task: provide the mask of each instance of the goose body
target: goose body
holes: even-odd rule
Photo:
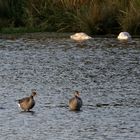
[[[32,91],[32,94],[28,97],[23,98],[18,100],[18,106],[22,109],[20,110],[26,111],[30,111],[28,110],[32,109],[35,105],[34,95],[35,97],[37,93],[34,91]]]
[[[75,34],[70,36],[70,38],[76,41],[80,42],[93,38],[91,37],[86,34],[82,32],[80,33],[75,33]]]
[[[130,40],[131,39],[131,35],[127,32],[121,32],[118,36],[117,38],[120,40]]]
[[[69,106],[70,110],[80,110],[80,109],[82,106],[82,100],[79,96],[79,94],[80,96],[79,91],[75,91],[75,93],[74,97],[69,100]]]

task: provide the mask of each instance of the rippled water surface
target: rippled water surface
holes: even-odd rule
[[[13,40],[0,39],[0,140],[139,140],[140,138],[140,39],[135,39],[131,42],[120,42],[115,39],[109,38],[96,38],[82,44],[78,44],[69,39],[54,39],[50,38],[46,39],[38,39],[21,38]],[[38,93],[35,106],[32,110],[32,112],[21,112],[17,105],[16,100],[31,94],[31,89],[36,89]],[[80,112],[75,112],[69,111],[67,104],[69,99],[72,97],[75,90],[79,90],[84,104]]]

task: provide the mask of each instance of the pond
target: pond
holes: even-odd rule
[[[140,140],[140,57],[140,39],[135,38],[130,42],[120,42],[115,38],[94,38],[86,42],[79,44],[67,38],[47,38],[39,39],[22,37],[13,40],[7,39],[0,39],[0,119],[0,139],[3,140],[81,140]],[[16,100],[30,95],[32,89],[36,89],[38,94],[35,98],[36,104],[31,112],[21,112],[17,105],[17,101]],[[70,111],[68,107],[68,100],[72,97],[75,90],[79,90],[81,94],[80,95],[83,101],[83,106],[80,112],[76,112]]]

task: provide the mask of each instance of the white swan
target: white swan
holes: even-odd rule
[[[131,35],[127,32],[121,32],[118,36],[117,38],[120,40],[131,40]]]
[[[82,32],[78,33],[74,33],[76,34],[70,36],[70,38],[76,41],[80,42],[93,38],[91,37],[86,34]]]

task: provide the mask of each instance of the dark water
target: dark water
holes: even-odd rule
[[[140,39],[135,39],[131,42],[120,42],[115,39],[97,38],[83,44],[78,44],[68,39],[47,39],[43,40],[27,39],[10,40],[0,39],[0,140],[139,140],[140,138],[140,44]],[[30,95],[31,89],[36,89],[39,95],[35,98],[36,102],[36,105],[31,112],[21,112],[18,107],[15,100]],[[79,90],[84,103],[81,112],[75,112],[69,111],[67,104],[70,97],[72,97],[74,90]]]

